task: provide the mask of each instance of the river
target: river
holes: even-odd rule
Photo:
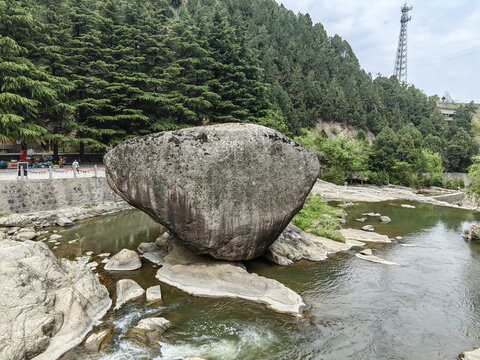
[[[301,319],[275,313],[260,305],[238,300],[192,297],[162,283],[163,305],[154,307],[135,301],[116,312],[108,312],[101,327],[115,326],[114,344],[106,354],[94,355],[84,352],[81,346],[64,355],[61,359],[116,359],[181,359],[190,355],[213,359],[454,359],[462,352],[480,346],[480,245],[464,241],[461,234],[469,224],[479,222],[480,215],[469,211],[416,203],[416,209],[401,208],[398,200],[377,203],[362,203],[347,209],[347,227],[359,228],[366,224],[374,225],[377,232],[391,236],[403,236],[403,242],[370,246],[377,256],[401,264],[394,266],[371,263],[355,257],[355,250],[337,254],[322,262],[301,261],[289,267],[280,267],[261,259],[246,262],[248,270],[280,281],[302,295],[309,306]],[[165,230],[138,210],[131,210],[117,215],[89,220],[61,232],[63,238],[59,247],[54,250],[57,256],[71,258],[81,251],[109,252],[114,253],[124,248],[136,249],[139,243],[153,240]],[[140,347],[130,343],[122,337],[140,318],[160,314],[176,325],[167,332],[161,344],[155,348]],[[145,288],[159,283],[153,278],[158,267],[145,263],[141,269],[117,276],[101,271],[102,280],[113,294],[115,281],[121,278],[132,278]],[[378,212],[393,219],[390,224],[379,224],[378,218],[370,218],[363,224],[354,220],[366,212]],[[67,241],[78,236],[86,236],[82,248]],[[400,243],[412,244],[416,247],[404,247]]]

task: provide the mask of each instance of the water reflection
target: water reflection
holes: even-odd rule
[[[208,359],[454,359],[460,352],[480,346],[480,244],[470,244],[462,239],[461,232],[471,223],[479,220],[479,214],[462,210],[415,203],[416,209],[406,209],[399,206],[402,202],[390,202],[362,204],[348,209],[347,226],[360,227],[366,224],[352,220],[366,212],[379,212],[392,218],[391,224],[380,224],[377,218],[368,219],[378,232],[392,236],[403,235],[405,243],[414,244],[418,247],[403,247],[396,243],[370,246],[377,256],[402,264],[398,267],[370,263],[352,256],[356,251],[336,254],[326,261],[316,263],[303,261],[288,267],[276,266],[263,259],[257,259],[246,263],[248,270],[280,281],[302,295],[311,307],[300,320],[268,310],[262,305],[229,299],[213,299],[193,297],[162,283],[164,303],[161,314],[176,325],[166,333],[161,345],[161,355],[157,354],[158,349],[142,349],[117,336],[118,342],[102,359],[176,359],[189,356],[199,356]],[[153,241],[163,229],[138,210],[118,215],[89,221],[61,233],[67,239],[77,233],[88,238],[85,248],[100,252],[115,252],[125,247],[133,249],[142,241]],[[112,275],[112,283],[121,278],[133,278],[145,288],[157,283],[154,277],[157,268],[145,262],[141,270]],[[129,318],[122,319],[122,314],[134,314],[135,318],[149,316],[140,303],[129,304],[122,312],[107,314],[119,324],[131,325]],[[89,354],[82,353],[81,346],[64,359],[88,358]],[[64,246],[63,254],[68,256],[68,247]]]

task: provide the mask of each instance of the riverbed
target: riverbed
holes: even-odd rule
[[[266,260],[258,259],[246,263],[247,269],[264,276],[277,279],[303,296],[309,306],[301,319],[275,313],[261,305],[238,300],[193,297],[161,283],[164,302],[159,306],[148,306],[140,301],[129,304],[116,313],[109,311],[100,327],[113,326],[116,334],[113,345],[106,354],[94,355],[84,352],[81,346],[64,355],[62,359],[181,359],[188,356],[198,356],[207,359],[455,359],[460,353],[480,346],[480,245],[464,241],[461,234],[469,224],[479,222],[480,214],[465,210],[396,200],[374,203],[361,203],[347,209],[347,227],[360,228],[366,224],[374,225],[376,232],[392,237],[403,236],[401,242],[369,246],[377,256],[401,264],[396,266],[371,263],[355,257],[356,250],[336,254],[321,262],[302,261],[289,267],[276,266]],[[115,253],[123,248],[136,249],[139,243],[153,240],[165,230],[138,210],[131,210],[117,215],[88,220],[60,233],[63,237],[54,252],[57,256],[70,258],[87,251]],[[124,333],[140,319],[159,313],[174,324],[158,347],[140,347],[123,339]],[[121,274],[111,274],[99,271],[102,280],[113,294],[115,281],[121,278],[132,278],[145,288],[159,283],[154,278],[157,266],[145,262],[141,269]],[[378,212],[391,218],[391,224],[380,224],[378,218],[369,217],[363,224],[354,220],[367,212]],[[67,242],[77,237],[86,237],[81,246]],[[406,203],[414,205],[415,209],[400,207]],[[410,244],[416,247],[406,247],[401,244]]]

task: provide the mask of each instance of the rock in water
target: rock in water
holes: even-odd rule
[[[465,230],[464,235],[463,235],[465,239],[480,242],[480,225],[476,224],[472,224]]]
[[[63,259],[60,263],[44,243],[30,241],[20,242],[9,240],[0,241],[0,359],[18,360],[34,358],[38,360],[56,359],[68,350],[79,344],[97,321],[107,312],[112,304],[107,290],[90,270],[81,264]]]
[[[246,260],[262,255],[277,238],[293,217],[301,208],[319,173],[319,162],[316,156],[292,140],[273,130],[261,126],[249,124],[225,124],[193,128],[155,134],[128,140],[111,150],[105,157],[107,180],[112,189],[132,205],[144,211],[164,226],[187,247],[196,254],[209,254],[215,258],[229,260]]]

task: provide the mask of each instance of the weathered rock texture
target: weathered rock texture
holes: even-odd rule
[[[478,224],[472,224],[465,230],[464,235],[463,235],[465,239],[480,242],[480,225]]]
[[[366,244],[359,241],[348,239],[343,243],[304,232],[293,225],[288,225],[278,239],[271,245],[268,251],[265,255],[266,258],[275,263],[282,266],[287,266],[292,264],[297,261],[304,259],[312,261],[321,261],[327,259],[327,256],[336,252],[348,250],[353,247],[361,247]]]
[[[216,261],[205,256],[196,256],[187,249],[175,244],[172,249],[164,259],[163,267],[158,270],[156,277],[160,281],[178,288],[190,294],[200,296],[238,298],[261,303],[278,312],[296,315],[300,315],[305,305],[304,301],[297,293],[275,280],[266,278],[253,273],[248,273],[244,266],[240,263],[221,261]]]
[[[117,297],[115,309],[118,309],[126,303],[131,300],[141,297],[145,294],[145,290],[133,280],[129,279],[122,279],[116,282],[116,293]]]
[[[127,249],[122,249],[122,250],[109,259],[104,268],[105,270],[110,271],[126,271],[139,269],[142,265],[139,255],[135,251]]]
[[[48,360],[55,359],[71,348],[79,344],[95,322],[102,317],[111,306],[111,301],[107,290],[92,272],[83,265],[63,259],[60,263],[44,243],[31,241],[19,242],[11,240],[2,240],[0,244],[0,359],[25,359]]]
[[[218,259],[235,260],[251,259],[264,253],[280,234],[303,204],[318,175],[319,165],[317,157],[301,146],[278,132],[261,126],[249,124],[225,124],[215,126],[199,127],[155,134],[129,140],[116,147],[105,156],[105,162],[108,184],[123,198],[132,205],[146,212],[153,218],[165,226],[186,246],[197,254],[209,254]]]

